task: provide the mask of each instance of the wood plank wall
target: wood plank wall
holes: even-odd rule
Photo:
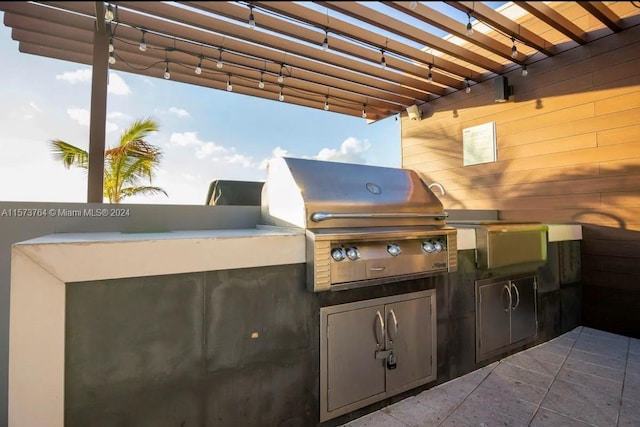
[[[556,57],[545,59],[529,66],[529,76],[523,77],[519,68],[507,75],[515,93],[507,103],[494,103],[494,82],[486,82],[473,86],[470,95],[462,91],[423,105],[423,120],[414,121],[401,117],[402,166],[418,171],[427,183],[440,182],[447,191],[441,199],[447,209],[497,209],[501,219],[522,221],[571,222],[583,224],[582,260],[583,302],[584,325],[640,338],[640,26],[604,37],[586,46],[574,48]],[[463,167],[462,129],[495,121],[497,140],[497,162]]]

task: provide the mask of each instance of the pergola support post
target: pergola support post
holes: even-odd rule
[[[108,70],[108,47],[109,41],[107,31],[107,26],[104,19],[105,13],[104,2],[95,2],[96,10],[96,25],[94,30],[92,82],[91,97],[90,124],[88,178],[87,203],[103,203],[104,166],[107,100]]]

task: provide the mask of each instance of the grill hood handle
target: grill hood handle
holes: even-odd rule
[[[360,219],[383,218],[433,218],[439,220],[445,219],[449,216],[447,212],[429,213],[396,213],[392,212],[384,213],[372,213],[362,212],[346,213],[324,212],[316,212],[311,215],[311,219],[315,222],[319,222],[334,219]]]

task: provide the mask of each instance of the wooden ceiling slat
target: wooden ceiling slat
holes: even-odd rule
[[[601,2],[591,1],[578,1],[577,3],[588,12],[614,32],[619,32],[624,29],[621,24],[621,20],[614,12]]]
[[[259,24],[259,28],[281,33],[289,37],[294,37],[311,44],[320,45],[325,35],[316,31],[285,21],[260,12],[259,8],[254,8],[254,17]],[[239,6],[226,2],[184,2],[184,4],[211,13],[215,13],[240,22],[246,22],[247,14],[247,8]],[[389,69],[394,69],[411,76],[421,79],[420,86],[441,96],[446,93],[442,87],[424,81],[427,71],[425,67],[418,66],[404,60],[389,56],[386,60]],[[372,50],[341,39],[332,39],[331,52],[340,52],[370,62],[375,66],[379,66],[380,52]],[[446,85],[459,85],[461,81],[449,78]]]
[[[492,38],[480,32],[476,32],[471,36],[467,36],[466,31],[466,26],[428,6],[428,4],[423,3],[419,3],[415,9],[411,9],[409,2],[403,1],[394,1],[384,3],[393,8],[425,22],[435,27],[439,28],[495,54],[500,56],[509,61],[514,60],[511,56],[511,47]],[[526,60],[526,56],[519,52],[515,61],[521,63]]]
[[[555,46],[541,37],[526,28],[502,15],[481,2],[469,1],[446,1],[446,3],[462,11],[500,31],[532,47],[548,56],[553,56],[555,53]]]
[[[381,34],[367,32],[365,37],[361,28],[357,26],[343,21],[334,17],[330,17],[328,27],[331,50],[336,42],[340,42],[339,38],[332,37],[332,33],[351,39],[374,46],[378,49],[384,48],[386,43],[386,51],[396,54],[422,64],[431,64],[435,67],[432,72],[434,81],[458,89],[464,89],[464,80],[452,78],[438,71],[441,70],[453,75],[469,77],[475,80],[482,80],[482,75],[470,69],[442,58],[436,57],[422,50],[407,45],[396,40],[386,40]],[[327,28],[327,16],[292,2],[271,2],[254,2],[255,6],[282,15],[322,28]],[[380,58],[379,49],[376,53],[378,61]],[[423,77],[428,73],[423,67]],[[394,60],[391,56],[387,61]]]
[[[490,60],[483,56],[419,29],[408,25],[404,22],[390,17],[365,6],[355,2],[317,1],[317,3],[344,14],[363,21],[375,26],[386,30],[403,37],[425,45],[442,52],[479,67],[498,74],[504,71],[503,65],[494,61]]]
[[[579,44],[584,44],[588,41],[586,33],[580,28],[572,22],[550,7],[542,2],[521,1],[517,1],[516,4],[548,25],[567,36]]]

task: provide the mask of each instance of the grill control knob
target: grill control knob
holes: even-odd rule
[[[348,249],[347,248],[346,254],[347,258],[348,258],[351,260],[356,260],[360,258],[360,254],[358,249],[356,247],[352,247]]]
[[[343,248],[335,248],[337,249],[333,249],[331,253],[332,258],[336,261],[341,261],[345,259],[345,252]]]
[[[432,253],[436,251],[436,249],[433,243],[428,241],[426,241],[422,243],[422,248],[424,252],[428,253]]]
[[[394,256],[398,256],[401,252],[399,245],[395,244],[388,244],[387,250],[390,255]]]
[[[443,243],[440,241],[434,241],[433,245],[436,251],[437,252],[441,252],[445,249]]]

